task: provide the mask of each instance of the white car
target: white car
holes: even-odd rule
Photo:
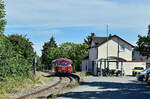
[[[142,71],[137,73],[136,76],[137,80],[142,81],[143,81],[143,78],[144,80],[146,76],[145,76],[148,71],[149,73],[150,69],[149,67],[148,69],[146,69]]]
[[[144,75],[144,79],[145,77],[144,81],[148,81],[150,74],[150,69],[148,70],[147,71]]]

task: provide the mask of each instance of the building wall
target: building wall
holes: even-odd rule
[[[82,67],[81,68],[82,72],[88,72],[88,60],[86,59],[84,60],[82,60]]]
[[[125,72],[125,75],[132,75],[132,71],[134,67],[142,66],[145,70],[146,68],[146,62],[124,62],[123,64],[123,68]]]
[[[83,72],[93,72],[92,69],[92,61],[90,61],[87,59],[83,60],[82,59],[82,63],[81,67],[82,65],[81,70]]]
[[[97,59],[97,48],[90,48],[89,53],[89,60],[92,60],[90,61]],[[92,41],[91,47],[95,45],[96,44]]]
[[[90,61],[97,59],[97,48],[91,48],[89,51],[89,60],[92,60]]]
[[[97,59],[106,58],[107,56],[107,43],[105,43],[103,44],[97,48],[91,48],[89,51],[89,58],[88,62],[84,60],[82,62],[82,70],[85,71],[86,71],[86,67],[84,66],[88,65],[87,72],[93,72],[95,75],[97,72],[97,66],[98,68],[100,67],[100,63],[98,62],[96,66],[95,63],[93,68],[93,61]],[[132,61],[132,47],[123,41],[121,40],[119,40],[119,57],[124,59],[128,61]],[[118,38],[114,38],[116,37],[112,38],[112,39],[108,41],[108,57],[113,56],[118,57]],[[125,75],[132,75],[132,69],[137,66],[144,66],[145,69],[146,63],[147,62],[124,62],[123,64],[123,68],[125,72]],[[110,70],[111,69],[116,69],[116,64],[114,61],[113,63],[109,63]],[[124,51],[121,51],[120,49],[123,44],[124,46]],[[119,69],[121,69],[121,63],[119,63]],[[93,41],[91,46],[94,46],[95,44]],[[102,68],[104,68],[104,62],[102,65]],[[106,65],[107,67],[107,64]]]
[[[133,60],[138,60],[136,61],[144,60],[144,57],[141,56],[140,53],[141,52],[135,51],[133,53]]]
[[[133,60],[132,59],[132,47],[121,40],[119,40],[119,57],[123,58],[129,61]],[[112,38],[112,39],[108,41],[108,57],[113,56],[117,57],[118,55],[118,39],[116,38]],[[106,43],[102,44],[102,45],[98,47],[98,59],[105,58],[107,57],[107,43]],[[120,51],[121,45],[124,45],[125,49],[124,51]]]
[[[122,67],[125,73],[125,75],[132,75],[132,71],[134,67],[139,67],[139,66],[144,68],[145,70],[146,68],[146,62],[142,61],[141,62],[139,61],[140,62],[133,61],[129,61],[127,62],[123,62]],[[114,62],[110,62],[109,65],[109,69],[116,69],[116,63]],[[119,68],[117,69],[121,70],[121,62],[119,62]],[[102,69],[104,69],[104,62],[102,62]],[[98,62],[98,67],[100,70],[100,64],[99,66],[100,62]],[[96,72],[96,71],[95,70],[95,72]]]

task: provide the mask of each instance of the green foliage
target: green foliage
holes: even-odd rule
[[[0,33],[3,33],[5,28],[6,23],[5,16],[6,15],[5,12],[5,6],[3,1],[1,0],[0,1]]]
[[[24,37],[20,35],[21,36],[17,35],[12,35],[7,38],[7,37],[2,34],[0,34],[0,50],[1,48],[0,55],[0,80],[6,80],[4,79],[8,77],[23,76],[21,77],[25,76],[29,76],[29,72],[30,72],[32,68],[31,65],[32,67],[32,62],[33,58],[35,55],[34,51],[33,53],[33,49],[31,43],[32,42],[28,42],[30,41]]]
[[[148,35],[147,35],[150,39],[150,25],[148,25]]]
[[[137,51],[139,51],[142,56],[146,56],[147,58],[150,57],[150,24],[148,27],[148,35],[146,36],[142,36],[138,35],[137,47],[134,49]]]
[[[13,49],[15,52],[16,53],[20,54],[23,58],[27,60],[29,64],[32,64],[33,62],[33,60],[36,55],[33,49],[32,44],[33,46],[32,42],[29,41],[29,39],[22,35],[14,34],[16,35],[9,35],[8,38],[12,45],[13,45]]]
[[[72,46],[68,52],[68,57],[73,60],[73,66],[75,71],[79,71],[80,69],[81,62],[81,58],[86,54],[88,53],[88,49],[87,51],[88,45],[86,44],[72,44]]]
[[[80,70],[81,59],[83,55],[84,56],[86,53],[87,55],[87,49],[88,45],[86,44],[76,44],[68,42],[61,44],[59,48],[60,51],[58,52],[60,52],[59,57],[68,58],[72,60],[73,62],[73,68],[75,72],[77,69],[77,71]]]
[[[50,41],[45,43],[43,47],[41,61],[42,59],[42,64],[46,65],[43,67],[45,68],[49,68],[51,64],[52,60],[56,59],[57,58],[58,58],[59,53],[59,49],[58,48],[55,40],[53,36],[50,38]]]
[[[85,42],[90,48],[92,41],[92,37],[96,36],[95,35],[95,33],[91,33],[91,35],[86,37],[84,40],[84,44]]]
[[[11,44],[8,39],[7,39],[5,35],[1,34],[0,35],[0,50],[1,48],[0,55],[0,80],[1,80],[7,77],[9,74],[10,68],[9,70],[12,60],[13,62],[14,57],[13,59],[13,53]]]
[[[1,0],[0,1],[0,83],[1,89],[5,89],[4,90],[0,90],[0,93],[7,91],[8,91],[19,84],[20,83],[21,83],[21,79],[24,79],[30,76],[32,68],[33,60],[33,56],[34,58],[35,54],[32,47],[32,43],[24,36],[20,35],[11,35],[7,37],[3,34],[5,27],[6,23],[5,16],[5,6],[3,1]],[[12,83],[16,81],[20,82],[17,84],[14,84]]]
[[[41,57],[37,56],[36,55],[37,61],[37,65],[36,63],[37,67],[37,69],[36,67],[37,71],[39,71],[41,70],[41,72],[44,68],[44,66],[41,61]]]
[[[84,55],[88,53],[88,49],[87,51],[88,45],[84,43],[85,44],[77,44],[69,42],[63,43],[59,45],[59,47],[56,46],[57,45],[53,37],[53,43],[52,43],[52,39],[48,42],[44,44],[42,52],[42,58],[41,56],[42,62],[45,66],[46,68],[48,65],[48,68],[51,64],[52,60],[60,58],[68,58],[72,60],[73,62],[73,67],[74,71],[79,70],[80,70],[81,59]],[[55,46],[52,46],[52,44],[55,45]]]

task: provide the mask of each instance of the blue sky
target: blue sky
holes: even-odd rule
[[[109,33],[118,35],[129,42],[135,44],[138,38],[137,37],[138,34],[143,35],[147,35],[147,27],[150,22],[150,12],[149,14],[150,6],[150,0],[4,0],[6,5],[6,9],[7,15],[6,14],[7,23],[5,33],[6,35],[13,34],[22,34],[27,36],[34,44],[34,48],[38,55],[41,55],[41,51],[43,43],[48,41],[52,35],[55,37],[57,43],[60,44],[66,42],[82,43],[85,37],[93,31],[97,36],[106,36],[106,25],[109,24]]]

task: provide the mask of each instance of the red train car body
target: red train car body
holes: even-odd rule
[[[58,75],[58,73],[64,73],[62,74],[68,73],[72,73],[72,60],[71,59],[61,58],[59,59],[57,59],[52,62],[55,63],[55,71]]]

